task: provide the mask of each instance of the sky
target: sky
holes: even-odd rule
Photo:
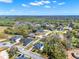
[[[0,15],[79,15],[79,0],[0,0]]]

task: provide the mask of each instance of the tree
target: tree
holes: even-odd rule
[[[8,28],[3,31],[7,34],[15,34],[14,28],[13,30],[11,27]]]
[[[5,33],[9,34],[22,35],[25,37],[27,37],[29,32],[33,31],[32,30],[32,27],[29,25],[21,25],[13,28],[11,27],[6,29],[5,32]]]
[[[12,46],[9,51],[8,50],[9,56],[10,58],[17,54],[18,50],[18,48],[17,48],[13,46]]]
[[[73,37],[72,40],[72,46],[75,47],[79,47],[78,44],[79,46],[79,40],[78,39]]]
[[[27,36],[29,32],[29,30],[27,26],[21,25],[23,26],[18,26],[20,27],[16,28],[16,32],[19,34],[25,36],[23,37],[27,37]]]
[[[48,55],[49,59],[66,59],[65,49],[60,40],[54,37],[55,38],[49,37],[51,38],[47,40],[50,40],[46,42],[45,45],[43,52],[44,53],[46,53]]]

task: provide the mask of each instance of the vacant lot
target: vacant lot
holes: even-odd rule
[[[3,26],[0,26],[0,33],[3,33],[4,31],[7,27]]]
[[[70,54],[72,53],[76,52],[74,53],[79,52],[79,49],[71,49],[73,50],[69,50],[67,51],[68,59],[76,59]]]
[[[68,57],[68,59],[76,59],[70,54],[74,51],[67,51]]]
[[[0,26],[0,41],[2,41],[6,40],[8,36],[4,33],[4,31],[7,27],[4,26]]]

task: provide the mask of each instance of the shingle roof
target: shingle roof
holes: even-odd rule
[[[36,49],[39,49],[43,46],[45,45],[41,43],[38,43],[34,45],[35,50]]]
[[[33,40],[30,38],[26,38],[23,42],[23,46],[25,46],[31,42]]]
[[[15,41],[19,38],[23,38],[22,37],[21,35],[17,35],[13,37],[9,40]]]

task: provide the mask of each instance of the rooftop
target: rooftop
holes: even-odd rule
[[[33,40],[30,38],[25,38],[25,40],[23,42],[23,46],[25,46],[31,42]]]

